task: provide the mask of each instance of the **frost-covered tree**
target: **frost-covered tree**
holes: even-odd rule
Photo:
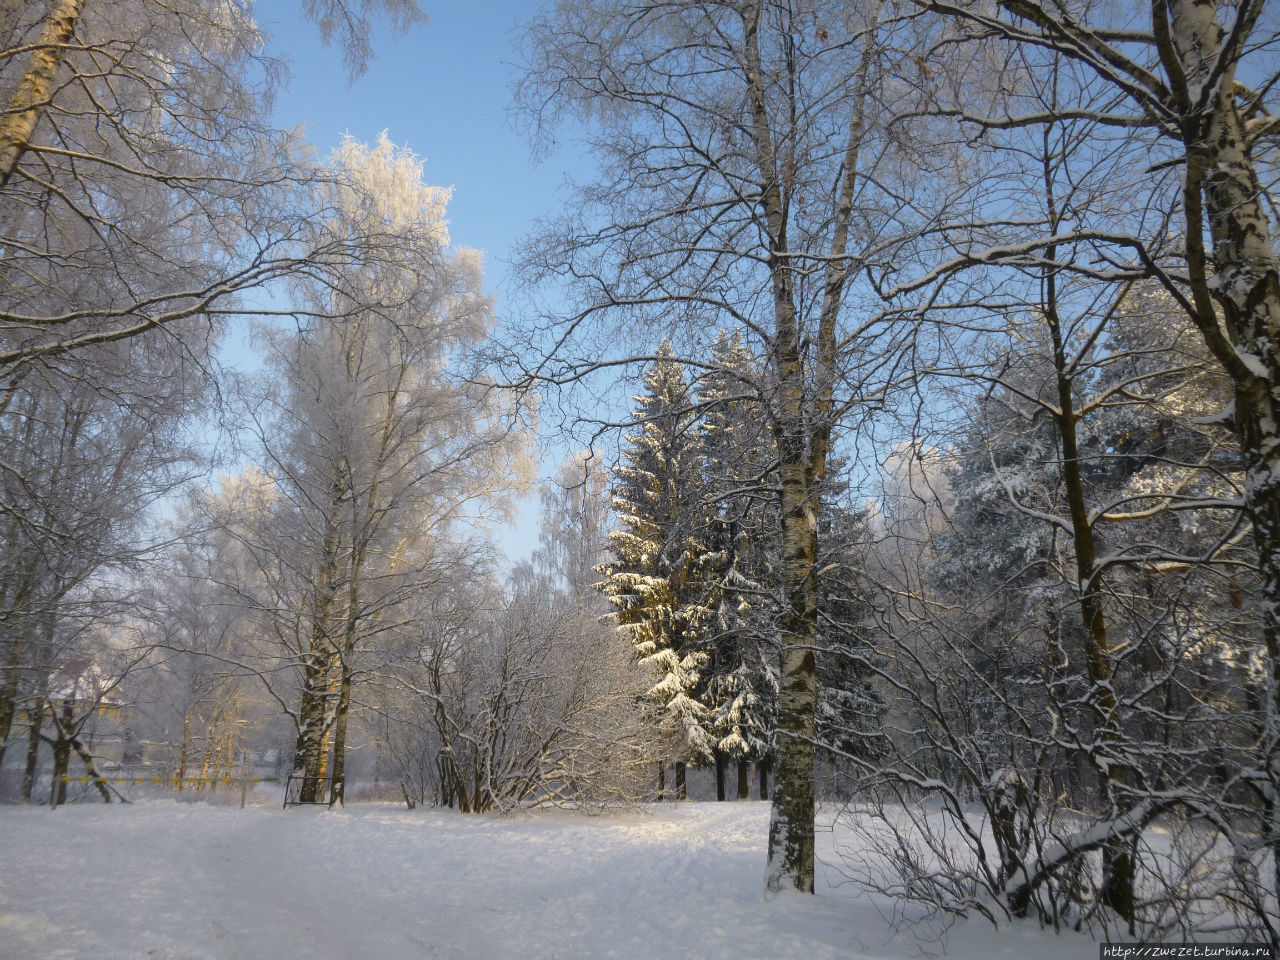
[[[933,118],[953,117],[978,161],[1006,182],[1027,142],[1052,139],[1055,126],[1074,123],[1078,181],[1110,168],[1109,203],[1095,206],[1063,196],[1057,216],[1025,222],[997,222],[974,208],[961,215],[949,244],[955,256],[925,275],[924,282],[961,274],[972,291],[975,271],[1040,258],[1055,270],[1107,279],[1153,277],[1184,312],[1232,384],[1230,418],[1245,472],[1242,494],[1262,579],[1260,605],[1266,681],[1262,700],[1257,775],[1274,823],[1280,787],[1280,446],[1276,383],[1280,381],[1280,279],[1273,198],[1276,168],[1275,51],[1280,35],[1272,8],[1261,0],[1233,3],[1210,0],[1169,0],[1140,8],[1121,3],[1049,3],[1036,0],[1005,0],[991,7],[920,0],[918,6],[945,14],[955,34],[947,36],[946,49],[961,41],[1003,66],[999,80],[982,91],[963,81],[938,84]],[[1273,891],[1280,887],[1280,834],[1270,838]],[[1280,930],[1267,920],[1267,937],[1280,945]],[[992,185],[980,191],[990,209]],[[987,296],[997,288],[979,281]]]
[[[361,253],[348,236],[317,236],[306,229],[317,202],[311,187],[324,178],[322,169],[300,160],[293,134],[277,131],[270,124],[270,106],[278,75],[247,1],[206,3],[201,0],[34,0],[5,6],[0,32],[0,243],[6,252],[0,272],[0,376],[38,358],[62,356],[93,344],[139,335],[198,316],[209,324],[242,308],[239,295],[299,271],[324,274]],[[384,12],[402,24],[421,16],[412,0],[304,2],[303,11],[343,45],[354,71],[369,58],[367,12]],[[341,283],[341,272],[329,272],[330,283]]]
[[[972,373],[984,382],[949,450],[933,459],[916,452],[921,480],[913,497],[935,517],[904,537],[887,524],[876,558],[886,600],[866,663],[887,706],[879,762],[863,765],[871,783],[918,789],[924,781],[971,843],[942,870],[926,867],[921,853],[942,840],[938,827],[919,817],[881,850],[919,897],[938,906],[959,903],[950,892],[964,875],[994,896],[997,913],[1086,916],[1101,903],[1134,924],[1158,924],[1194,910],[1193,899],[1233,884],[1228,863],[1216,863],[1198,894],[1160,880],[1188,850],[1170,850],[1144,832],[1153,817],[1179,810],[1207,818],[1190,832],[1243,813],[1250,803],[1232,784],[1247,780],[1248,735],[1240,725],[1243,698],[1228,693],[1248,675],[1250,621],[1226,587],[1239,576],[1241,529],[1230,497],[1234,458],[1223,458],[1225,431],[1204,417],[1220,404],[1224,383],[1166,297],[1123,288],[1102,310],[1070,313],[1066,304],[1087,302],[1064,286],[1057,310],[1009,319],[1004,352]],[[972,819],[975,800],[994,829],[986,841]],[[1081,574],[1081,542],[1094,562],[1091,577]]]
[[[15,626],[32,606],[32,550],[50,559],[75,547],[88,559],[108,541],[126,544],[158,494],[176,483],[174,438],[176,422],[194,411],[191,399],[205,389],[223,318],[243,310],[245,293],[303,271],[338,287],[344,268],[363,250],[349,237],[310,229],[328,198],[316,189],[332,180],[322,168],[303,160],[294,135],[275,130],[268,120],[278,72],[246,3],[159,2],[155,0],[34,0],[0,4],[0,300],[0,407],[6,440],[36,445],[24,457],[8,447],[2,511],[10,527],[1,563],[18,578],[0,574],[0,616],[33,641],[36,634]],[[409,0],[308,4],[308,14],[339,27],[334,36],[355,50],[367,32],[362,10],[412,18],[416,9]],[[55,561],[40,603],[46,609],[102,563]],[[8,731],[15,659],[5,656],[0,692],[0,728]],[[97,445],[96,479],[88,482],[64,457],[70,443],[77,458]],[[116,558],[146,550],[142,539],[114,549]],[[151,476],[140,482],[140,458],[152,457]]]
[[[50,677],[69,657],[79,656],[76,645],[62,642],[83,635],[96,616],[115,616],[131,599],[126,576],[154,548],[158,534],[148,526],[149,512],[191,474],[194,456],[187,431],[205,401],[207,383],[193,370],[176,326],[171,340],[106,344],[87,350],[90,366],[51,364],[31,368],[8,382],[0,405],[0,581],[0,762],[17,712],[40,717]],[[27,731],[28,768],[39,751],[38,723]],[[113,577],[120,581],[113,590],[104,585]],[[31,792],[28,774],[22,793]]]
[[[573,602],[585,610],[598,606],[602,598],[595,587],[598,580],[597,569],[607,559],[611,508],[608,472],[599,458],[590,451],[580,451],[567,456],[552,481],[544,485],[541,495],[540,547],[535,554],[535,563],[556,577]]]
[[[385,673],[385,716],[390,720],[397,766],[422,795],[465,812],[509,811],[522,806],[565,804],[586,812],[634,803],[650,795],[652,763],[659,755],[647,734],[648,716],[636,708],[648,683],[625,639],[560,587],[552,573],[525,562],[516,567],[498,598],[481,570],[471,567],[472,583],[443,579],[436,589],[420,591],[412,602],[421,614],[399,631],[400,655]]]
[[[543,490],[541,547],[511,572],[503,589],[477,553],[469,557],[455,546],[438,582],[415,592],[409,603],[412,615],[394,634],[391,659],[374,684],[390,756],[411,797],[433,800],[466,812],[507,811],[519,806],[564,803],[586,811],[634,803],[651,795],[651,766],[669,751],[653,740],[654,707],[646,707],[644,693],[652,684],[651,672],[637,664],[631,642],[600,616],[607,603],[593,585],[598,578],[591,567],[607,551],[608,477],[598,460],[585,451],[570,454]]]
[[[658,337],[669,334],[681,357],[696,367],[705,364],[717,329],[741,328],[762,369],[759,415],[768,426],[780,493],[777,536],[781,543],[776,759],[766,889],[813,889],[815,651],[820,644],[817,577],[824,480],[838,424],[879,392],[906,355],[892,340],[901,330],[858,294],[872,293],[874,272],[895,260],[889,251],[924,211],[945,208],[948,163],[940,151],[920,151],[889,124],[884,104],[909,98],[916,69],[934,70],[914,56],[917,22],[889,4],[724,2],[681,0],[671,4],[562,3],[532,25],[527,46],[530,69],[521,96],[543,133],[562,115],[586,120],[601,176],[529,245],[525,266],[534,281],[567,282],[572,310],[547,319],[520,350],[559,344],[553,356],[524,373],[540,382],[558,384],[652,359]]]
[[[500,517],[525,470],[522,436],[513,426],[501,392],[453,375],[486,332],[492,304],[482,293],[479,253],[450,248],[444,213],[449,191],[422,183],[420,161],[383,138],[370,147],[347,139],[334,157],[338,184],[332,204],[336,218],[318,229],[382,236],[341,289],[313,283],[301,292],[310,299],[314,319],[299,331],[265,329],[269,371],[249,396],[264,463],[278,490],[272,522],[253,549],[285,552],[291,577],[277,603],[277,634],[293,654],[299,686],[295,767],[303,802],[311,802],[331,779],[334,800],[341,803],[347,717],[362,649],[403,616],[402,602],[433,569],[431,542],[480,505]]]
[[[146,762],[166,764],[179,792],[189,789],[187,778],[232,777],[248,752],[282,748],[276,729],[283,717],[258,675],[271,669],[264,662],[263,636],[270,631],[269,614],[281,575],[280,566],[260,566],[267,557],[245,549],[253,531],[266,526],[276,491],[273,481],[260,470],[252,467],[239,475],[220,474],[213,487],[192,485],[176,506],[171,542],[160,552],[141,585],[135,614],[139,651],[148,655],[125,685],[132,713],[131,724],[135,735],[168,747],[167,755],[150,755]]]

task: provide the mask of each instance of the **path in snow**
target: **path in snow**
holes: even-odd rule
[[[763,900],[761,893],[768,808],[761,803],[667,804],[647,812],[589,819],[557,811],[503,820],[368,804],[336,812],[155,802],[113,807],[0,808],[0,957],[4,960],[303,960],[423,960],[427,958],[618,958],[679,957],[772,960],[919,956],[919,946],[909,938],[894,938],[881,909],[848,889],[826,889],[839,875],[825,869],[824,896]],[[1055,938],[1028,926],[994,934],[987,923],[953,929],[947,954],[987,960],[1031,956],[1077,960],[1097,949],[1074,938]]]

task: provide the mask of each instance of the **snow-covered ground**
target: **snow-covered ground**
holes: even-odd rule
[[[500,819],[376,804],[355,805],[344,811],[224,807],[154,800],[128,806],[0,807],[0,958],[7,960],[140,960],[146,958],[177,960],[423,960],[427,958],[770,958],[774,960],[871,957],[918,958],[922,951],[975,960],[1022,958],[1077,960],[1096,955],[1096,947],[1072,935],[1055,936],[1027,923],[995,933],[983,920],[957,924],[941,942],[917,939],[930,928],[917,926],[895,936],[887,907],[839,884],[839,871],[824,863],[817,897],[762,898],[767,803],[666,803],[645,811],[593,818],[551,811]],[[820,856],[835,861],[830,830],[820,836]]]

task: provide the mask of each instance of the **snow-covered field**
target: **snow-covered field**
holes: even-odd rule
[[[1098,948],[1070,934],[1059,937],[1028,924],[997,932],[981,920],[953,926],[943,942],[918,939],[927,926],[895,934],[889,909],[840,884],[838,870],[822,865],[819,897],[762,898],[767,803],[683,803],[596,819],[550,810],[502,820],[376,804],[356,805],[345,811],[227,807],[157,801],[124,806],[0,807],[0,958],[7,960],[140,960],[147,957],[174,960],[422,960],[428,958],[798,958],[920,957],[921,951],[975,959],[1088,960]],[[835,861],[830,830],[820,836],[820,856]]]

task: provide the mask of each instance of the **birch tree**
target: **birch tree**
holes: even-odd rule
[[[1241,504],[1251,524],[1261,578],[1262,639],[1266,657],[1255,779],[1268,810],[1275,811],[1280,759],[1280,642],[1276,598],[1280,575],[1280,488],[1277,484],[1276,384],[1280,369],[1275,336],[1280,308],[1272,189],[1275,167],[1274,91],[1277,33],[1273,13],[1263,2],[1229,3],[1169,0],[1138,10],[1125,5],[1004,0],[992,8],[925,1],[917,5],[945,15],[955,40],[968,40],[970,50],[1001,65],[1000,81],[975,98],[973,85],[958,83],[937,101],[931,115],[954,118],[960,135],[990,158],[1003,146],[1012,153],[1021,140],[1069,120],[1082,124],[1076,144],[1118,173],[1113,204],[1097,219],[1067,201],[1049,222],[1000,224],[984,215],[985,228],[956,224],[954,256],[923,276],[925,283],[944,277],[960,278],[967,289],[989,265],[1041,259],[1070,272],[1115,280],[1153,276],[1191,320],[1214,359],[1231,378],[1233,398],[1223,417],[1232,424],[1246,469]],[[1092,262],[1070,261],[1063,253],[1091,247]],[[915,279],[898,284],[898,293],[917,286]],[[1280,837],[1269,840],[1275,862]],[[1053,84],[1053,99],[1042,95]]]
[[[611,513],[611,499],[609,493],[609,474],[598,454],[583,449],[566,457],[553,480],[544,486],[540,496],[542,505],[539,539],[541,544],[535,554],[536,564],[557,578],[571,599],[585,610],[598,609],[606,605],[595,588],[599,578],[597,568],[606,561],[608,553],[608,530]]]
[[[450,375],[448,364],[462,365],[487,328],[492,304],[481,292],[479,254],[450,248],[444,213],[449,191],[422,184],[420,161],[383,138],[372,148],[347,140],[334,159],[344,178],[332,203],[339,216],[322,230],[384,237],[341,291],[319,283],[304,291],[316,318],[300,331],[266,330],[271,378],[253,400],[263,459],[279,493],[276,518],[293,543],[268,539],[260,545],[279,552],[293,576],[293,592],[275,601],[289,611],[283,633],[296,655],[301,687],[294,775],[301,778],[303,802],[314,802],[320,784],[332,778],[337,803],[341,801],[345,727],[359,650],[368,639],[394,626],[400,606],[433,555],[428,543],[477,510],[502,517],[525,471],[522,437],[500,390]]]
[[[110,576],[123,577],[152,550],[156,539],[148,528],[148,511],[189,477],[196,460],[186,431],[205,401],[207,382],[191,373],[179,334],[193,332],[174,326],[168,342],[142,341],[103,345],[87,350],[90,366],[34,368],[9,381],[0,401],[0,661],[0,759],[16,713],[25,705],[38,712],[50,675],[69,653],[57,638],[80,635],[95,610],[103,616],[118,610],[130,591],[120,584],[115,603],[107,600],[113,592],[90,588]]]
[[[709,2],[684,1],[670,4],[568,3],[534,24],[528,36],[529,72],[520,95],[544,133],[564,114],[587,120],[601,177],[581,190],[574,211],[531,243],[526,264],[530,280],[565,281],[576,308],[569,319],[540,328],[521,350],[545,354],[549,343],[560,345],[532,373],[536,382],[560,385],[627,356],[605,331],[622,322],[634,334],[658,329],[671,334],[679,356],[696,367],[706,358],[713,330],[741,329],[768,372],[760,409],[771,430],[781,489],[782,602],[776,773],[766,884],[770,891],[813,888],[813,753],[818,591],[815,576],[823,481],[837,426],[855,403],[876,394],[896,353],[882,349],[893,332],[875,323],[876,311],[859,314],[850,304],[861,268],[879,259],[902,225],[892,218],[905,207],[904,151],[884,126],[879,93],[891,75],[914,62],[894,52],[893,36],[906,26],[889,18],[880,4]],[[900,194],[878,193],[879,182],[904,187]]]
[[[261,635],[271,628],[264,611],[269,609],[273,570],[254,566],[254,556],[243,547],[249,530],[264,525],[276,489],[262,471],[251,469],[237,475],[220,474],[213,489],[193,484],[176,506],[170,543],[158,553],[142,585],[135,614],[141,651],[149,655],[127,683],[135,730],[168,747],[168,757],[147,759],[166,761],[179,793],[185,790],[187,777],[229,777],[247,752],[280,747],[270,739],[271,729],[283,717],[257,675],[269,666],[261,661]]]
[[[111,539],[140,524],[152,493],[138,492],[130,519],[122,522],[114,492],[91,493],[95,481],[122,489],[139,482],[138,459],[151,429],[155,485],[173,484],[173,450],[158,453],[159,441],[173,440],[174,412],[189,414],[218,344],[222,318],[243,309],[247,291],[303,271],[332,285],[359,251],[350,237],[315,233],[308,224],[327,202],[316,186],[329,178],[303,159],[294,138],[270,127],[269,108],[278,73],[246,4],[141,0],[37,0],[0,7],[0,376],[0,403],[8,458],[2,510],[7,522],[0,615],[12,624],[30,610],[33,570],[74,546],[93,555],[101,533]],[[408,16],[417,9],[406,0],[350,4],[334,0],[309,5],[311,14],[333,26],[368,7]],[[86,467],[67,463],[96,443],[102,476],[84,483],[74,504],[63,499],[64,484]],[[61,573],[42,575],[47,599],[62,595],[98,562],[58,563]],[[0,728],[7,729],[14,679],[11,657],[0,690]],[[356,15],[334,37],[355,43],[368,24]],[[66,398],[59,428],[58,393]],[[139,391],[138,376],[155,378]]]
[[[195,316],[211,322],[239,309],[238,295],[301,270],[322,271],[341,265],[359,252],[345,237],[326,236],[318,245],[305,228],[320,169],[301,161],[293,136],[273,129],[268,116],[280,66],[267,55],[249,3],[141,0],[38,0],[6,6],[0,34],[0,232],[6,262],[0,272],[0,373],[97,344],[147,333]],[[385,13],[402,26],[421,16],[413,0],[310,0],[302,6],[327,37],[342,43],[353,74],[369,59],[368,14]],[[89,293],[75,281],[87,272],[100,279]],[[73,290],[79,295],[49,298],[48,293]]]

